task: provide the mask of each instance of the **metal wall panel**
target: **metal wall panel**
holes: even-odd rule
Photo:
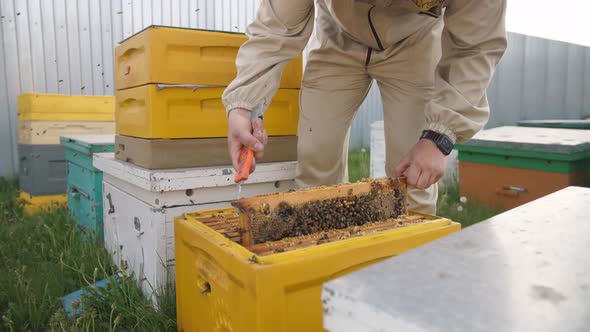
[[[10,53],[5,49],[10,46],[5,41],[5,31],[8,25],[4,19],[1,19],[0,24],[0,56],[2,57],[0,60],[0,142],[0,175],[12,174],[16,173],[14,166],[15,162],[13,159],[13,152],[12,150],[16,145],[13,140],[11,124],[12,124],[10,108],[10,102],[8,97],[10,92],[7,84],[8,80],[6,65],[7,67],[6,55]],[[0,3],[0,16],[4,17],[5,10],[4,5]]]
[[[0,176],[15,175],[17,168],[17,95],[27,91],[82,95],[113,95],[113,54],[116,43],[153,24],[245,32],[246,25],[253,19],[260,0],[114,0],[102,1],[80,0],[0,0]],[[590,117],[590,48],[511,33],[509,37],[509,49],[500,66],[488,92],[492,112],[488,127],[514,123],[521,119],[566,118],[570,119]],[[370,123],[382,119],[382,108],[378,87],[374,85],[356,117],[351,132],[351,148],[369,147]]]
[[[29,91],[78,95],[112,95],[114,74],[113,60],[114,48],[118,42],[153,24],[244,32],[247,24],[253,19],[260,0],[49,0],[0,0],[0,176],[14,176],[18,168],[17,147],[17,98],[20,93]]]
[[[20,16],[15,10],[13,1],[2,1],[0,4],[0,13],[2,29],[2,34],[3,54],[1,55],[4,66],[4,75],[0,79],[2,79],[1,89],[5,90],[5,97],[2,101],[2,121],[0,124],[0,130],[3,140],[0,146],[0,175],[16,175],[18,169],[17,150],[16,116],[17,96],[25,79],[21,80],[21,73],[19,69],[19,62],[20,58],[18,52],[16,18]]]

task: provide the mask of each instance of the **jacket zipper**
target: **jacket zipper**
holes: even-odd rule
[[[383,51],[384,49],[376,30],[373,24],[371,17],[371,13],[375,6],[374,6],[370,8],[368,12],[368,21],[373,35],[376,41],[380,51]]]
[[[366,61],[365,62],[365,66],[368,66],[370,62],[372,53],[372,48],[369,47],[367,51]]]

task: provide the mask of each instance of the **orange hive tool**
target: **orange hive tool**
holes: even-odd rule
[[[254,154],[253,150],[249,149],[249,148],[245,146],[240,150],[238,169],[235,178],[235,183],[241,184],[241,182],[248,180],[250,172],[254,159]]]
[[[234,181],[238,185],[237,192],[238,190],[237,196],[238,200],[240,198],[241,190],[241,184],[249,178],[250,171],[254,162],[254,151],[245,146],[244,145],[241,149],[238,161],[238,167]],[[260,105],[251,111],[251,115],[250,117],[252,124],[258,117],[262,118],[262,105]]]

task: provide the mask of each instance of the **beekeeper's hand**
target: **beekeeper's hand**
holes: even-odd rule
[[[406,175],[408,184],[418,189],[426,189],[439,180],[444,174],[447,158],[438,148],[435,143],[427,139],[420,139],[404,157],[395,169],[396,177]]]
[[[228,121],[228,146],[231,160],[234,168],[238,170],[239,155],[242,147],[245,146],[251,149],[255,152],[255,160],[262,159],[264,148],[268,140],[266,132],[264,128],[262,119],[257,119],[252,123],[250,118],[251,112],[244,109],[234,109],[230,111]],[[255,168],[255,164],[254,162],[250,172],[253,172]]]

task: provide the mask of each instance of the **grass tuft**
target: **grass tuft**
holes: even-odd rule
[[[369,150],[362,149],[349,152],[348,168],[349,174],[349,182],[353,183],[363,179],[364,178],[369,178],[370,174],[370,154]]]
[[[437,204],[437,215],[447,218],[460,223],[464,228],[490,218],[499,213],[499,212],[489,207],[474,201],[470,201],[465,198],[460,196],[458,182],[456,179],[439,187],[439,192]]]
[[[148,299],[143,295],[132,275],[126,275],[126,271],[117,271],[108,253],[92,234],[83,233],[68,214],[65,206],[51,207],[47,212],[25,215],[23,211],[23,205],[18,199],[18,181],[0,178],[0,330],[13,331],[149,331],[171,331],[176,330],[173,286],[159,292],[158,297],[160,310],[155,310]],[[89,295],[81,300],[81,316],[70,320],[62,306],[61,297],[82,288],[86,288]],[[118,272],[123,274],[121,285],[112,282],[104,289],[92,287],[94,283]]]

